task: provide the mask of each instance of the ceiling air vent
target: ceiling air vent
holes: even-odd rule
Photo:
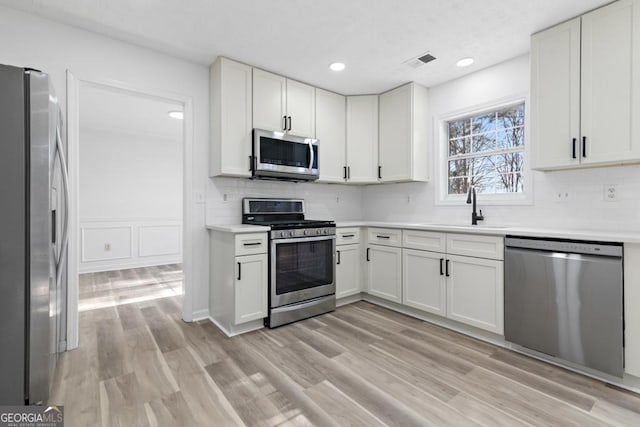
[[[418,68],[436,59],[436,57],[435,57],[429,53],[424,54],[418,57],[407,60],[405,63],[406,64],[413,68]]]

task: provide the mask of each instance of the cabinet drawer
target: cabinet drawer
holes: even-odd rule
[[[402,230],[402,246],[405,248],[445,253],[446,249],[446,233],[437,232],[414,230]]]
[[[389,246],[400,247],[402,242],[401,236],[403,231],[399,229],[375,228],[368,228],[368,242],[374,244],[384,245]]]
[[[360,228],[338,228],[336,231],[336,245],[355,244],[360,242]]]
[[[236,234],[235,239],[235,255],[237,256],[257,254],[268,252],[268,245],[267,247],[268,238],[267,233],[250,233],[248,234]]]
[[[500,236],[493,236],[465,234],[447,233],[447,253],[451,254],[499,260],[504,260],[504,238]]]

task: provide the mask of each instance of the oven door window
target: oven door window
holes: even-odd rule
[[[332,284],[334,271],[333,266],[333,239],[302,242],[284,242],[276,245],[276,294],[280,295],[324,285]]]
[[[261,136],[260,143],[259,162],[263,164],[304,168],[309,168],[311,160],[310,145],[277,139]],[[317,146],[313,147],[315,155],[314,162],[317,166]]]

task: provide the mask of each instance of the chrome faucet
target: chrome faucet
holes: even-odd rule
[[[468,190],[467,199],[466,204],[472,204],[472,225],[478,225],[477,221],[481,221],[484,220],[483,214],[481,209],[478,214],[476,210],[476,191],[474,186],[470,186]]]

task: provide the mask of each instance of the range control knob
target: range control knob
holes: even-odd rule
[[[329,231],[328,229],[324,229],[323,232],[325,235],[328,235]]]
[[[280,232],[280,237],[285,237],[285,232],[283,231]]]
[[[305,236],[309,234],[309,231],[308,230],[304,230],[304,233],[303,233]]]
[[[321,234],[321,230],[319,228],[317,231],[316,229],[316,234],[319,235]]]
[[[294,232],[293,231],[289,231],[289,236],[292,237],[294,236]]]

